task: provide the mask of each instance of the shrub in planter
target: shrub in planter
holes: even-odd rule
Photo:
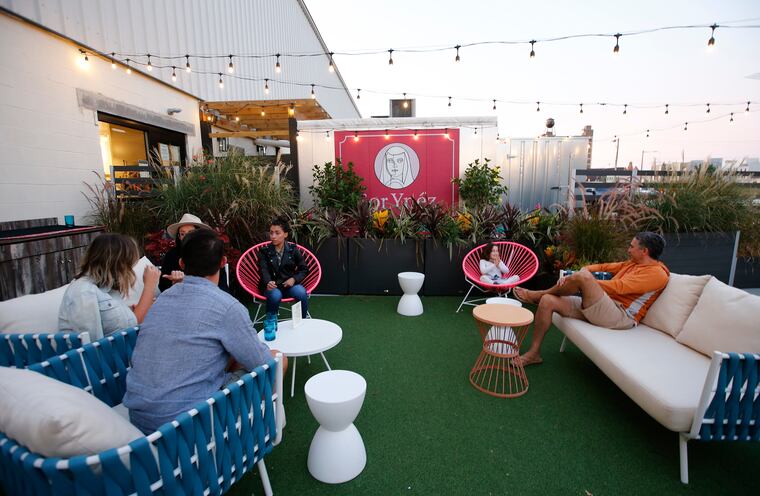
[[[472,209],[479,209],[488,205],[496,205],[500,203],[501,195],[507,193],[508,189],[501,184],[498,167],[493,167],[489,165],[490,159],[486,159],[481,163],[477,158],[474,162],[469,164],[465,170],[463,178],[456,178],[452,179],[452,183],[459,186],[459,194],[466,207]]]
[[[345,212],[353,208],[359,203],[366,188],[361,177],[354,172],[352,161],[345,166],[337,159],[335,164],[328,162],[321,166],[315,165],[313,169],[313,185],[309,187],[309,191],[313,195],[316,205],[323,208],[335,208],[341,211]]]

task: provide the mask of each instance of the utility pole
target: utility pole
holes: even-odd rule
[[[618,137],[615,137],[616,146],[616,150],[615,161],[614,167],[617,168],[618,164],[619,146],[619,141],[620,141]]]

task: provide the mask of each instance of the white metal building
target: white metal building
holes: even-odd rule
[[[312,84],[335,87],[318,89],[318,103],[332,118],[354,118],[360,115],[337,69],[328,72],[328,51],[302,0],[221,0],[217,1],[87,0],[0,0],[0,141],[0,221],[73,215],[79,219],[90,209],[82,193],[84,181],[93,182],[94,172],[108,173],[107,163],[137,165],[155,149],[162,161],[172,164],[185,160],[201,150],[200,101],[224,102],[301,99],[309,98]],[[275,74],[273,53],[287,54],[324,52],[318,57],[280,57],[282,72]],[[202,58],[198,56],[234,54],[234,73],[227,73],[229,58]],[[185,72],[185,54],[190,54],[191,73]],[[270,92],[266,94],[261,79],[269,79]],[[152,71],[147,72],[147,53],[151,53]],[[131,74],[127,74],[124,59],[129,58]],[[223,73],[224,87],[219,88],[219,73]]]

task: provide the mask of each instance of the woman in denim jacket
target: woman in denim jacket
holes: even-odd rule
[[[148,265],[143,274],[144,290],[137,304],[132,309],[121,299],[126,297],[136,278],[133,268],[139,257],[137,245],[132,238],[118,234],[102,234],[93,240],[84,257],[80,271],[65,292],[59,311],[59,330],[64,331],[89,332],[91,340],[96,340],[117,330],[134,326],[141,323],[153,302],[154,293],[151,289],[157,286],[160,275],[158,268]]]

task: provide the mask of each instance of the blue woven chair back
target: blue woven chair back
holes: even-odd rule
[[[699,439],[707,441],[760,441],[760,384],[760,356],[750,354],[728,353],[728,358],[724,358],[721,363],[714,395],[710,402],[703,418],[703,423],[699,432]]]
[[[93,456],[80,456],[65,460],[40,457],[0,432],[0,479],[7,494],[67,495],[72,494],[221,494],[271,451],[277,439],[277,429],[275,401],[282,401],[276,394],[277,362],[272,360],[178,417],[175,421],[163,425],[153,434],[136,440],[121,448],[109,450]],[[86,390],[110,405],[120,403],[132,352],[137,336],[137,329],[129,329],[111,335],[43,363],[32,365],[30,369]]]
[[[36,333],[0,334],[0,366],[23,368],[35,363],[41,362],[49,358],[56,356],[83,345],[82,335],[75,333],[62,333]]]

